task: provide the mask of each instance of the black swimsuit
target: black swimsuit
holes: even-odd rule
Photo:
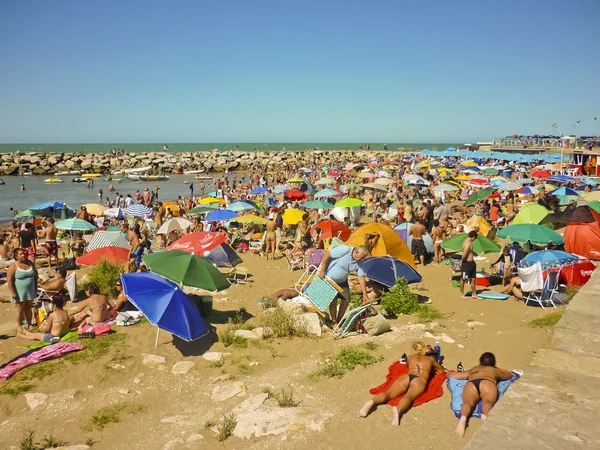
[[[474,386],[479,396],[481,397],[480,388],[480,383],[483,381],[488,381],[494,384],[494,385],[498,385],[495,382],[490,379],[485,378],[481,378],[479,379],[471,380],[466,383],[472,383]]]

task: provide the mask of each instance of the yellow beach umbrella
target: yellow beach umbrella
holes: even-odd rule
[[[470,176],[464,175],[460,175],[456,177],[457,180],[462,181],[468,181],[472,179]]]
[[[489,180],[492,181],[499,181],[508,182],[508,179],[505,178],[500,176],[495,176],[497,177],[493,177]]]
[[[249,223],[264,224],[268,221],[265,218],[250,214],[248,215],[244,215],[234,220],[235,222],[242,223]]]
[[[285,224],[292,225],[297,224],[302,221],[302,219],[303,215],[307,213],[305,212],[300,210],[289,208],[290,209],[286,209],[283,215],[283,223]]]
[[[223,199],[221,198],[207,197],[198,201],[198,204],[212,204],[216,203],[224,205],[226,204],[226,201]]]
[[[444,183],[453,185],[459,188],[462,188],[462,185],[455,181],[447,180],[445,181],[444,182]]]
[[[84,206],[88,212],[90,214],[98,216],[102,215],[107,209],[105,206],[98,204],[85,204]]]
[[[476,163],[473,161],[469,161],[465,163],[464,162],[463,166],[468,167],[478,167],[477,163]]]
[[[176,202],[170,201],[166,201],[162,203],[162,207],[168,208],[170,213],[174,216],[179,216],[180,207],[179,206]]]
[[[539,190],[543,188],[546,192],[550,192],[556,189],[557,189],[557,187],[553,185],[546,183],[545,183],[537,186],[535,187]],[[584,194],[584,198],[585,200],[585,196]]]

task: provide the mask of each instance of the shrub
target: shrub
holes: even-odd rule
[[[331,358],[325,359],[318,364],[316,370],[310,374],[312,378],[325,377],[342,377],[345,373],[353,370],[358,366],[366,367],[382,360],[384,358],[375,356],[367,350],[366,344],[363,348],[343,346],[337,355]]]
[[[381,299],[381,308],[389,314],[412,314],[418,311],[420,307],[418,301],[418,297],[410,289],[407,282],[404,278],[398,278],[395,285],[388,291],[382,294]]]
[[[245,337],[234,335],[234,329],[228,327],[222,332],[218,333],[219,341],[223,343],[225,347],[233,346],[235,348],[248,348],[248,341]]]
[[[260,318],[260,323],[262,327],[272,330],[272,335],[276,337],[304,337],[308,335],[307,327],[305,322],[296,319],[296,317],[292,311],[280,307],[276,307],[265,311]]]
[[[111,263],[104,260],[101,260],[94,268],[89,271],[88,275],[89,283],[93,283],[97,285],[101,293],[111,298],[117,297],[118,293],[116,287],[116,283],[120,278],[120,277],[123,272],[123,267]]]
[[[217,426],[218,434],[217,439],[221,442],[225,440],[232,435],[234,430],[237,425],[238,420],[236,414],[230,413],[223,416]]]
[[[263,392],[267,394],[269,398],[273,398],[277,403],[279,407],[296,407],[301,403],[294,398],[292,387],[291,389],[291,385],[288,390],[283,389],[274,390],[270,387],[263,388]]]
[[[351,310],[361,306],[363,302],[363,298],[362,294],[355,290],[351,290],[350,294],[350,298],[349,309]]]
[[[425,304],[426,305],[421,305],[418,311],[418,318],[419,322],[423,323],[427,323],[437,319],[443,318],[442,313],[438,309],[431,305]]]
[[[112,423],[120,423],[122,413],[135,414],[144,411],[145,407],[141,405],[128,405],[121,403],[115,405],[104,407],[97,411],[91,418],[85,428],[88,432],[94,429],[101,431],[107,426]]]
[[[559,311],[555,312],[552,312],[530,322],[529,325],[532,328],[551,328],[555,326],[562,317],[564,313],[563,311]]]

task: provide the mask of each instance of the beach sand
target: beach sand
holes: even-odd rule
[[[462,441],[454,436],[456,421],[450,409],[450,394],[445,390],[443,397],[410,410],[404,417],[399,427],[391,427],[391,407],[381,406],[366,419],[357,419],[357,411],[369,397],[368,389],[384,382],[388,366],[409,351],[411,341],[422,336],[424,330],[408,330],[402,326],[416,323],[416,316],[404,316],[391,321],[395,330],[378,337],[360,336],[333,341],[327,332],[320,338],[271,339],[243,349],[222,346],[214,333],[193,343],[174,342],[169,332],[160,332],[160,346],[154,347],[156,328],[147,323],[116,329],[126,338],[112,346],[96,360],[76,365],[60,360],[41,364],[57,370],[41,379],[24,380],[27,370],[0,385],[8,387],[31,384],[30,390],[17,396],[0,395],[0,430],[4,448],[17,448],[28,430],[35,430],[37,440],[48,434],[71,445],[94,441],[93,449],[157,449],[202,448],[291,449],[368,448],[374,445],[378,448],[405,447],[413,449],[461,449],[482,422],[473,419],[465,437]],[[513,301],[461,300],[458,289],[451,286],[449,266],[430,266],[418,269],[423,276],[423,292],[445,316],[433,330],[434,334],[445,333],[457,342],[451,343],[440,342],[446,367],[454,369],[460,360],[467,369],[475,364],[483,351],[495,352],[500,367],[511,369],[524,368],[551,335],[545,330],[528,328],[528,322],[548,312]],[[208,419],[217,419],[234,409],[247,398],[261,393],[267,384],[277,388],[292,387],[294,396],[300,403],[298,408],[313,427],[298,425],[281,434],[242,439],[233,435],[221,445],[212,430],[203,428]],[[235,286],[214,297],[214,312],[208,321],[216,331],[224,329],[228,317],[242,305],[255,317],[264,310],[257,300],[281,288],[293,286],[301,271],[290,272],[284,259],[268,262],[258,256],[245,254],[243,264],[252,276],[248,284]],[[358,345],[371,341],[379,346],[373,353],[384,357],[383,361],[366,368],[360,367],[340,378],[310,380],[308,375],[322,358],[333,353],[343,345]],[[14,337],[13,304],[0,303],[0,361],[5,362],[23,352],[25,341]],[[109,424],[101,431],[84,429],[100,408],[115,404],[128,405],[118,423]],[[213,388],[243,381],[247,394],[222,401],[210,400]],[[207,351],[229,352],[222,367],[214,367],[200,356]],[[186,374],[176,375],[171,372],[173,365],[182,360],[195,362],[195,366]],[[165,357],[166,363],[147,366],[143,362],[145,354]],[[46,394],[28,398],[45,400],[32,411],[25,397],[30,394]],[[480,321],[483,325],[469,327],[468,321]],[[435,345],[435,340],[424,338],[427,344]],[[494,261],[497,255],[487,255],[488,261]],[[276,408],[273,399],[264,404]],[[228,374],[235,379],[223,382]],[[1,286],[0,298],[7,288]]]

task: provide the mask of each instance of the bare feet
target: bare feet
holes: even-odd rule
[[[477,296],[471,296],[472,300],[473,299],[479,300],[481,298]]]
[[[456,429],[456,435],[461,438],[464,436],[466,428],[467,420],[466,416],[461,416]]]
[[[482,422],[485,422],[487,420],[487,416],[484,414],[481,415]]]
[[[461,299],[468,299],[468,297],[464,295],[461,295]]]
[[[392,416],[393,414],[392,422],[392,426],[398,426],[399,424],[399,412],[398,408],[394,406],[392,409]]]
[[[359,418],[363,418],[367,417],[373,405],[373,401],[371,400],[365,403],[363,407],[359,410],[358,415]]]

